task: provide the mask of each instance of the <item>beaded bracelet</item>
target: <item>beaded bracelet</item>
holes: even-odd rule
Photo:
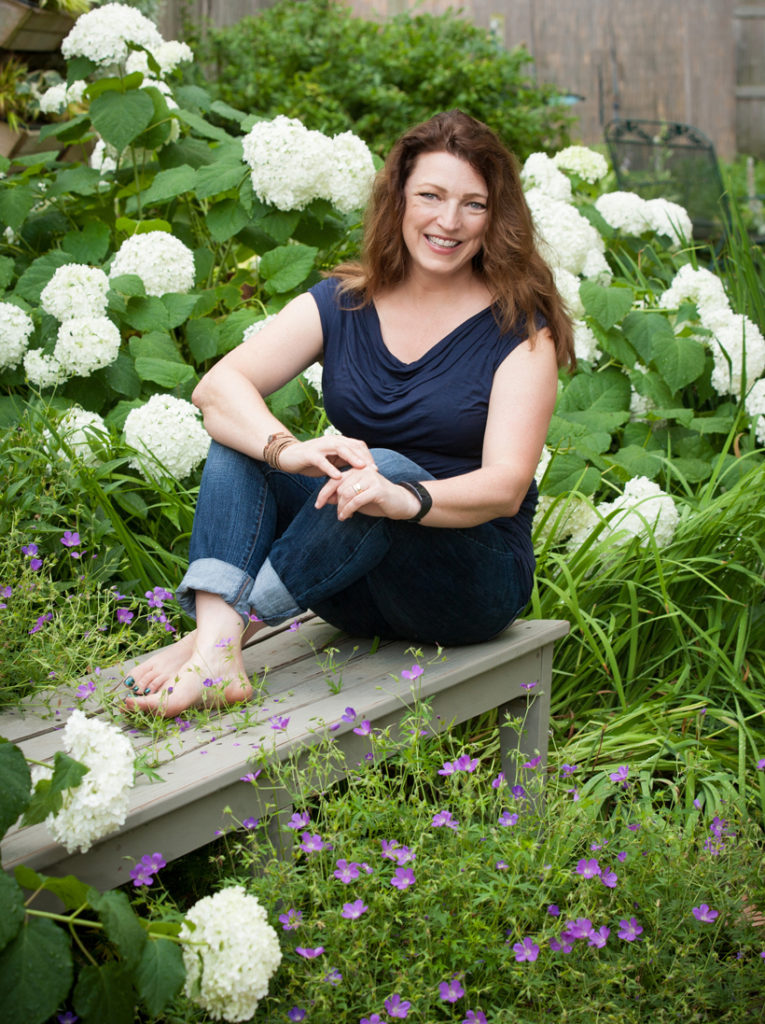
[[[283,449],[292,444],[297,442],[297,438],[284,431],[280,431],[268,436],[266,444],[263,450],[263,459],[267,464],[276,469],[281,469],[280,462],[280,456]]]

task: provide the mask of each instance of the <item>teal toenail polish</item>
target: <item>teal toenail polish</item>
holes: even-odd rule
[[[123,681],[124,685],[130,687],[134,684],[134,678],[131,676],[127,676]]]
[[[146,695],[150,693],[151,692],[149,687],[146,687],[143,691],[143,695]]]

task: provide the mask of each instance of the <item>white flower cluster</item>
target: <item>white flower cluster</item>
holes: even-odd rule
[[[577,550],[591,534],[600,520],[589,500],[571,492],[564,500],[547,495],[540,496],[534,520],[535,538],[535,545],[544,544],[552,534],[558,544],[566,542],[571,550]],[[537,470],[536,478],[540,481],[541,477]]]
[[[269,980],[279,967],[282,956],[277,933],[268,923],[265,910],[254,896],[247,894],[242,886],[231,886],[198,901],[189,911],[179,933],[183,945],[183,959],[186,970],[185,995],[204,1009],[213,1019],[234,1022],[249,1020],[254,1014],[260,1000],[267,994]]]
[[[53,361],[58,364],[67,377],[76,376],[86,377],[114,362],[119,353],[121,339],[119,328],[106,316],[86,316],[66,320],[60,325],[53,354]]]
[[[56,429],[56,437],[63,441],[76,458],[87,465],[96,465],[99,461],[98,456],[93,449],[93,444],[103,444],[103,436],[109,433],[104,420],[99,414],[85,410],[75,404],[68,409],[58,422]],[[43,436],[45,446],[50,449],[53,456],[59,459],[68,461],[69,456],[58,444],[51,431],[45,429]]]
[[[62,843],[71,854],[78,849],[84,853],[97,841],[121,826],[127,818],[130,791],[134,777],[134,753],[130,740],[112,725],[94,718],[88,718],[81,710],[74,710],[70,716],[62,733],[63,746],[70,755],[89,769],[77,787],[64,792],[62,810],[46,818],[46,823],[56,841]]]
[[[64,58],[85,57],[102,67],[125,62],[130,51],[128,44],[144,47],[153,52],[161,47],[164,40],[155,25],[135,8],[121,3],[111,3],[91,10],[79,16],[73,27],[62,43],[61,51]]]
[[[161,296],[167,293],[186,293],[193,287],[195,279],[195,267],[193,253],[183,242],[163,230],[132,235],[122,243],[112,262],[109,275],[112,279],[121,275],[132,274],[141,277],[147,296]]]
[[[765,379],[760,378],[753,386],[747,395],[745,402],[746,411],[753,421],[755,426],[755,435],[757,440],[760,445],[765,446]]]
[[[554,161],[544,153],[537,152],[531,154],[526,160],[521,171],[521,178],[525,191],[536,187],[549,198],[565,202],[570,202],[572,198],[572,190],[570,180],[563,174]]]
[[[595,202],[595,207],[611,227],[633,235],[641,235],[647,231],[668,236],[674,245],[680,245],[692,238],[692,223],[686,210],[679,205],[663,199],[646,200],[634,193],[628,192],[617,191],[601,195]]]
[[[608,164],[605,157],[590,148],[578,145],[572,145],[557,152],[552,159],[555,166],[563,171],[575,174],[584,181],[593,184],[602,179],[608,172]]]
[[[303,371],[302,376],[306,381],[317,393],[320,399],[322,396],[323,366],[320,362],[315,362],[309,366]]]
[[[44,353],[40,350],[29,350],[24,357],[24,369],[27,377],[31,384],[42,389],[58,386],[67,380],[67,373],[61,365],[52,355]]]
[[[168,76],[180,65],[194,60],[193,52],[187,44],[176,40],[162,41],[158,46],[151,46],[147,47],[159,67],[159,73],[161,77]],[[154,78],[155,73],[149,66],[147,54],[142,51],[133,51],[128,56],[125,67],[128,74],[139,70],[146,78]]]
[[[242,340],[243,342],[256,335],[270,322],[275,319],[277,314],[271,314],[258,321],[257,321],[246,328],[243,333]]]
[[[25,311],[13,304],[5,302],[0,302],[0,369],[15,369],[21,361],[27,348],[30,336],[34,329],[33,321]]]
[[[701,325],[714,335],[712,341],[706,336],[702,339],[710,346],[714,361],[711,379],[712,386],[719,395],[731,394],[740,399],[746,382],[747,388],[765,372],[765,339],[757,326],[748,318],[732,311],[720,279],[708,270],[696,270],[689,263],[680,269],[669,288],[661,296],[659,302],[662,307],[672,309],[687,301],[695,302]]]
[[[618,543],[625,543],[633,536],[639,537],[641,547],[647,546],[650,532],[659,548],[665,547],[672,541],[679,518],[673,499],[655,483],[646,477],[640,476],[630,480],[625,487],[623,494],[611,502],[600,503],[597,507],[598,514],[603,517],[611,516],[608,525],[608,533],[618,539]]]
[[[245,161],[250,168],[253,188],[259,198],[281,210],[300,210],[317,198],[327,199],[342,212],[348,212],[365,206],[375,173],[371,153],[364,142],[349,132],[330,138],[321,132],[308,130],[299,120],[279,115],[274,120],[258,122],[242,140]]]
[[[532,187],[525,194],[533,219],[542,241],[542,254],[553,269],[561,267],[574,275],[609,279],[611,275],[604,255],[605,243],[596,229],[569,203],[551,198],[538,187]]]
[[[186,477],[206,458],[211,440],[200,420],[197,409],[189,402],[166,394],[155,394],[142,406],[132,410],[127,416],[124,426],[124,438],[126,443],[138,452],[145,452],[173,477],[180,480]],[[130,465],[145,475],[144,462],[139,458],[131,459]]]
[[[70,263],[58,268],[41,293],[41,303],[43,310],[61,321],[76,318],[105,315],[109,285],[109,279],[101,269],[74,263]]]
[[[57,83],[40,96],[39,105],[42,112],[51,115],[58,115],[63,113],[70,104],[80,104],[87,86],[87,81],[79,79],[67,86],[65,82]]]

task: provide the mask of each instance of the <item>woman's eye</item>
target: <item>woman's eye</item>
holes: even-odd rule
[[[431,192],[422,192],[421,191],[420,196],[424,198],[433,198],[433,199],[437,198],[436,194],[435,194]]]
[[[479,201],[471,201],[469,205],[471,209],[482,212],[486,210],[486,204]]]

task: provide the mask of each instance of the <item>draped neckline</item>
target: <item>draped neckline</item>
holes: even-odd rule
[[[438,340],[432,345],[418,358],[410,362],[403,361],[390,350],[383,336],[381,323],[377,309],[373,300],[367,308],[371,311],[370,318],[374,329],[375,339],[387,356],[400,367],[407,369],[414,367],[436,354],[457,334],[491,311],[491,305],[487,305],[457,325],[442,338]]]

